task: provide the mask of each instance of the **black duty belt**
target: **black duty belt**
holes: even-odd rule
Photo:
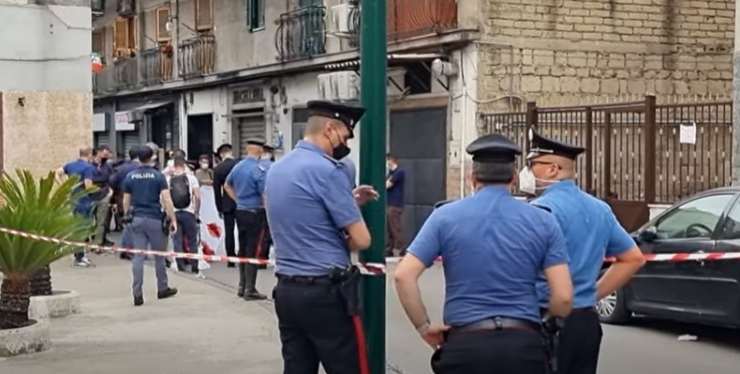
[[[289,276],[277,274],[279,282],[294,284],[309,285],[329,285],[333,283],[328,275],[324,276]]]
[[[519,319],[500,317],[494,317],[459,327],[455,327],[450,330],[451,334],[488,331],[519,330],[540,333],[541,329],[540,324],[533,322]]]

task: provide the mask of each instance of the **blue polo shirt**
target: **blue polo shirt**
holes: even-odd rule
[[[442,256],[445,278],[444,323],[453,326],[461,326],[497,316],[540,322],[540,311],[535,284],[543,270],[553,266],[567,263],[565,241],[554,217],[545,211],[514,199],[505,186],[488,186],[469,197],[442,206],[433,212],[407,250],[429,267],[438,256]]]
[[[63,168],[65,174],[70,177],[77,177],[81,183],[75,188],[75,193],[81,193],[84,189],[84,180],[92,180],[95,172],[95,167],[90,163],[84,160],[78,159],[78,160],[67,163]],[[75,212],[78,214],[88,215],[92,207],[92,199],[86,195],[84,196],[80,196],[75,203]]]
[[[275,247],[276,261],[276,273],[289,276],[326,276],[332,267],[346,268],[350,263],[349,251],[345,239],[344,228],[362,219],[360,211],[355,202],[349,180],[342,164],[328,156],[318,147],[305,141],[300,141],[294,150],[273,165],[268,173],[265,190],[267,215]]]
[[[146,165],[138,168],[128,173],[122,184],[122,191],[131,195],[131,203],[134,217],[142,217],[151,218],[159,220],[162,216],[162,207],[160,201],[160,195],[162,191],[168,189],[166,178],[163,174],[151,166]]]
[[[262,165],[260,160],[248,156],[235,166],[227,177],[226,182],[235,190],[236,198],[237,210],[242,210],[257,209],[263,206],[262,196],[264,191],[265,186],[266,168]]]
[[[571,180],[559,182],[548,187],[540,197],[531,203],[548,210],[553,214],[559,223],[566,241],[569,258],[569,264],[574,290],[574,308],[587,308],[595,305],[597,292],[596,282],[605,257],[620,255],[636,245],[633,239],[622,227],[607,204],[584,192]],[[549,297],[549,289],[543,276],[538,284],[538,292],[541,305],[546,305]]]

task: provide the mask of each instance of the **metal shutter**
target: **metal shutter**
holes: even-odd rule
[[[138,131],[125,131],[121,132],[121,136],[124,154],[128,156],[128,151],[132,148],[130,147],[141,145],[140,139]]]
[[[110,145],[110,136],[108,132],[95,132],[94,135],[94,145],[96,148],[102,145]]]
[[[245,118],[239,118],[238,135],[240,150],[240,154],[245,155],[246,153],[246,147],[248,138],[256,137],[265,138],[265,126],[264,117],[260,116],[259,117]]]

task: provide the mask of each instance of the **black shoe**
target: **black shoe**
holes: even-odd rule
[[[245,296],[245,292],[244,288],[239,288],[237,292],[237,296],[239,297],[243,297]]]
[[[227,262],[227,268],[234,268],[236,267],[234,263],[229,262],[228,264]]]
[[[115,243],[109,240],[104,240],[102,245],[104,246],[111,247],[109,246],[114,246],[115,244]]]
[[[244,295],[244,299],[248,301],[259,300],[266,300],[267,296],[256,291],[251,291],[253,292],[249,292]]]
[[[133,300],[134,306],[140,306],[144,304],[144,301],[143,296],[134,296],[134,302]]]
[[[169,298],[176,295],[179,291],[175,288],[169,287],[166,290],[158,292],[158,299],[164,299]]]
[[[121,253],[120,255],[120,259],[125,260],[131,260],[132,258],[132,256],[130,254],[126,253]]]

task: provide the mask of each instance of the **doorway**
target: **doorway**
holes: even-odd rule
[[[189,160],[197,160],[200,155],[211,155],[213,152],[213,114],[205,114],[203,115],[194,115],[188,116],[188,130],[187,137],[188,143],[187,152]]]

